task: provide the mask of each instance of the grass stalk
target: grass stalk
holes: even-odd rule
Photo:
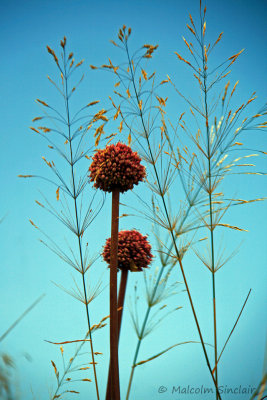
[[[152,307],[149,303],[143,322],[140,335],[136,348],[133,360],[131,372],[129,380],[128,385],[126,400],[130,399],[129,398],[132,383],[136,364],[142,340],[144,335],[145,329],[150,313]],[[184,215],[181,220],[177,231],[180,232],[189,215],[195,201],[202,187],[199,187],[194,196],[191,202],[189,202],[188,207]],[[163,263],[159,272],[158,277],[154,286],[153,291],[151,295],[151,303],[153,303],[160,282],[165,268],[167,264],[167,259],[170,255],[166,254],[166,257]],[[171,252],[175,243],[172,241],[170,245],[169,252]]]
[[[23,318],[38,304],[45,295],[46,294],[41,294],[43,295],[39,296],[37,300],[36,300],[22,313],[15,321],[0,337],[0,342],[10,333]]]
[[[217,364],[215,366],[213,371],[215,371],[217,368],[217,366],[224,351],[237,325],[243,311],[245,307],[249,297],[252,290],[253,289],[250,289],[248,294],[243,305],[236,321],[222,349],[219,356],[218,357]]]
[[[64,368],[64,371],[61,378],[58,382],[58,384],[53,396],[52,399],[53,400],[57,399],[59,395],[59,391],[60,389],[66,381],[66,379],[65,379],[71,368],[77,356],[82,348],[86,342],[82,342],[73,355],[73,357],[71,357],[66,368]],[[86,340],[89,334],[89,333],[85,336],[85,338]],[[63,394],[62,392],[61,395]]]
[[[152,307],[150,304],[147,309],[141,330],[140,335],[138,338],[138,342],[136,348],[134,356],[133,361],[131,372],[128,385],[126,399],[127,400],[129,399],[130,392],[133,379],[134,373],[139,352],[142,340],[144,336],[145,329],[149,316]],[[155,298],[156,291],[162,276],[164,270],[163,266],[160,271],[155,285],[153,290],[152,297],[151,296],[153,302],[154,296]]]
[[[218,363],[217,346],[217,323],[216,300],[215,272],[215,262],[214,239],[213,215],[212,196],[213,188],[212,190],[211,163],[210,133],[209,122],[208,104],[207,81],[207,61],[205,61],[204,49],[203,32],[203,27],[201,26],[202,37],[201,44],[202,52],[203,74],[203,87],[204,97],[205,111],[206,131],[207,145],[208,175],[208,193],[209,209],[210,225],[209,229],[210,233],[211,260],[212,286],[212,294],[213,316],[214,357],[214,364],[216,367]],[[218,388],[218,368],[215,368],[215,379],[216,385]],[[216,400],[218,400],[218,392],[216,392]]]
[[[76,186],[74,172],[73,152],[72,147],[71,127],[70,116],[69,103],[68,86],[68,82],[66,70],[66,59],[65,46],[64,49],[64,65],[65,101],[66,110],[67,118],[68,134],[68,138],[70,154],[70,158],[71,174],[73,189],[73,196],[75,212],[75,219],[77,238],[78,239],[79,255],[81,265],[82,279],[84,295],[86,314],[89,334],[91,350],[93,368],[94,374],[95,384],[97,399],[100,400],[99,391],[96,370],[92,337],[91,332],[91,328],[89,312],[88,300],[86,288],[85,277],[85,272],[83,254],[81,242],[81,236],[79,220],[77,201]]]
[[[214,259],[215,255],[214,248],[214,235],[213,218],[212,195],[211,169],[211,164],[210,143],[209,132],[208,113],[207,102],[206,79],[206,75],[204,72],[204,87],[205,109],[205,113],[207,124],[206,124],[208,147],[207,151],[208,161],[208,186],[209,184],[208,190],[209,202],[210,232],[211,259],[212,284],[212,293],[213,315],[213,323],[214,345],[214,365],[217,365],[217,323],[216,300],[215,272],[215,264]],[[218,387],[218,370],[216,367],[215,374],[215,378],[216,384]],[[218,400],[218,393],[216,393],[216,400]]]
[[[156,162],[153,155],[147,130],[144,120],[142,109],[139,108],[139,114],[141,122],[145,136],[151,161],[154,169],[156,180],[161,198],[169,229],[169,230],[179,264],[183,279],[185,285],[189,300],[200,339],[206,362],[211,376],[216,389],[216,393],[219,400],[221,398],[216,381],[213,375],[211,366],[206,349],[198,320],[192,298],[191,294],[185,274],[182,262],[175,238],[174,230],[171,223],[165,199],[165,195],[162,190],[158,173],[156,166]],[[128,62],[136,100],[137,104],[141,103],[137,92],[131,60],[130,59],[127,41],[125,43],[126,54],[127,53]]]

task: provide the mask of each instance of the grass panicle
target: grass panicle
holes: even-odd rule
[[[89,306],[98,293],[100,288],[99,283],[94,289],[86,284],[86,276],[92,264],[88,243],[85,239],[85,233],[92,222],[102,208],[104,197],[99,202],[95,192],[91,188],[88,194],[88,164],[89,155],[94,147],[89,135],[94,128],[96,132],[103,131],[105,125],[108,120],[104,109],[91,113],[90,112],[99,102],[93,100],[76,112],[72,112],[70,105],[70,99],[83,80],[84,74],[74,82],[76,70],[83,64],[83,60],[75,64],[72,52],[67,54],[66,37],[60,42],[61,50],[60,57],[57,56],[54,50],[47,46],[48,53],[52,56],[56,64],[59,76],[59,83],[48,77],[49,82],[54,86],[62,99],[63,111],[58,111],[56,107],[50,105],[45,101],[39,99],[35,100],[43,110],[43,115],[35,118],[32,123],[42,126],[31,127],[32,131],[39,134],[47,141],[50,151],[55,152],[59,155],[58,162],[50,161],[45,157],[41,157],[54,177],[41,177],[47,181],[53,184],[55,188],[54,197],[56,201],[55,205],[43,195],[44,203],[36,201],[39,206],[45,209],[62,223],[76,238],[76,242],[72,240],[71,244],[67,243],[68,251],[63,250],[49,235],[43,233],[41,229],[31,220],[32,225],[45,235],[45,240],[40,240],[69,265],[81,274],[82,282],[82,288],[80,288],[75,280],[75,289],[65,290],[84,303],[89,335],[95,386],[97,398],[99,399],[99,390],[97,378],[89,311]],[[19,175],[23,177],[33,177],[36,175]],[[64,167],[60,168],[62,161]],[[87,197],[92,198],[89,202]]]

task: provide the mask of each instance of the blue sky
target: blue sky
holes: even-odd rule
[[[74,52],[76,61],[84,58],[83,72],[87,75],[73,102],[74,108],[99,99],[105,108],[111,107],[107,97],[113,92],[114,79],[111,74],[90,70],[89,64],[101,65],[110,58],[115,63],[122,56],[108,41],[117,37],[118,30],[124,23],[132,28],[131,46],[132,51],[145,43],[160,44],[149,67],[163,79],[169,74],[182,91],[192,93],[192,80],[184,65],[178,62],[174,51],[185,54],[182,36],[188,37],[187,23],[189,12],[197,21],[199,6],[197,1],[105,1],[37,1],[0,1],[0,38],[1,60],[0,106],[1,114],[0,136],[1,144],[1,163],[0,174],[2,185],[0,204],[1,216],[6,215],[1,225],[1,254],[0,305],[1,333],[42,293],[47,294],[40,303],[1,344],[1,348],[13,357],[17,365],[15,373],[22,400],[32,398],[31,390],[37,399],[47,399],[56,382],[50,359],[54,360],[58,367],[62,368],[59,349],[43,340],[59,341],[81,339],[86,331],[85,318],[82,305],[58,289],[51,281],[70,288],[73,275],[77,281],[81,278],[37,240],[41,235],[28,223],[30,218],[64,246],[64,238],[69,236],[56,221],[36,206],[34,200],[41,199],[40,191],[55,200],[54,188],[38,180],[23,181],[16,178],[18,174],[28,173],[47,174],[40,157],[49,155],[46,143],[29,129],[32,119],[41,112],[34,100],[40,98],[56,105],[59,100],[45,76],[56,77],[55,65],[46,50],[47,43],[57,52],[60,39],[66,36],[69,50]],[[242,242],[238,255],[217,274],[219,347],[223,346],[250,288],[252,293],[238,326],[223,355],[220,376],[222,384],[229,387],[257,385],[261,376],[266,333],[266,316],[264,312],[266,301],[266,223],[267,211],[265,201],[231,210],[225,222],[248,229],[248,233],[225,233],[224,238],[230,249]],[[207,35],[214,39],[224,30],[223,41],[214,54],[214,64],[246,48],[233,69],[230,82],[240,81],[237,105],[255,90],[258,96],[257,104],[252,105],[252,112],[261,107],[266,99],[266,1],[221,1],[207,1]],[[179,397],[170,394],[172,386],[212,386],[199,344],[194,344],[176,348],[162,357],[137,368],[131,399],[173,399]],[[175,343],[198,339],[186,294],[182,292],[168,300],[169,308],[182,305],[183,309],[173,314],[145,340],[140,357],[140,361]],[[201,266],[192,252],[185,257],[185,268],[206,342],[212,342],[211,297],[211,283],[208,271]],[[241,176],[230,180],[225,192],[245,198],[267,197],[266,177]],[[126,314],[120,344],[122,395],[124,397],[136,340],[129,316]],[[105,239],[109,237],[110,195],[98,218],[89,229],[87,241],[96,254],[100,252]],[[102,279],[105,289],[92,305],[92,319],[95,324],[108,313],[107,266],[99,259],[92,268],[93,279]],[[98,367],[102,398],[104,397],[108,355],[108,326],[96,335],[95,349],[104,353]],[[121,219],[121,229],[136,228],[152,237],[150,224],[141,218]],[[186,106],[170,91],[168,100],[171,118],[175,118],[183,112]],[[250,147],[265,150],[265,132],[251,132],[246,140]],[[80,398],[95,398],[93,384],[83,382],[76,385],[83,394]],[[130,275],[129,289],[131,293],[136,279],[142,296],[142,276]],[[124,194],[122,201],[134,206],[136,197]],[[266,158],[260,158],[257,163],[259,170],[267,170]],[[178,268],[172,277],[172,282],[182,280]],[[162,394],[157,393],[160,386],[168,387],[168,391]],[[148,193],[140,186],[135,191],[140,195]],[[74,347],[66,347],[64,352],[70,356]],[[244,395],[235,395],[234,399],[249,399]],[[145,308],[145,301],[141,300],[141,314]],[[151,271],[159,264],[156,258]],[[192,399],[185,394],[180,398]],[[24,356],[30,354],[31,362]],[[195,394],[194,399],[203,399]]]

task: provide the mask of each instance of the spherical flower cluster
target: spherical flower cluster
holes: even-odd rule
[[[102,189],[103,191],[110,192],[117,188],[121,193],[131,189],[141,181],[142,181],[146,175],[145,167],[141,165],[141,159],[137,153],[132,151],[131,147],[119,142],[115,145],[106,146],[106,148],[98,150],[93,157],[93,161],[89,169],[90,173],[90,180],[94,183],[94,187]]]
[[[142,234],[135,230],[125,230],[119,232],[118,237],[118,268],[124,270],[138,271],[142,271],[143,268],[147,268],[151,262],[153,257],[151,253],[151,246],[147,240],[147,236],[143,236]],[[109,264],[110,262],[110,249],[111,239],[109,238],[106,242],[103,251],[102,255],[105,261]]]

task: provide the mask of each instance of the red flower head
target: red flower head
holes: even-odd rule
[[[127,230],[123,231],[120,231],[118,235],[118,269],[125,269],[133,271],[142,271],[143,268],[147,268],[152,261],[151,246],[147,240],[147,236],[143,236],[142,234],[135,230]],[[106,242],[103,251],[102,255],[105,261],[109,264],[110,262],[110,247],[111,239],[109,238]]]
[[[118,188],[121,193],[131,189],[146,177],[145,167],[141,165],[141,159],[135,151],[134,153],[130,147],[122,143],[119,142],[115,145],[106,146],[106,148],[98,150],[93,157],[93,161],[89,169],[90,173],[90,180],[94,182],[94,187],[99,188],[107,192],[111,192],[115,189]]]

